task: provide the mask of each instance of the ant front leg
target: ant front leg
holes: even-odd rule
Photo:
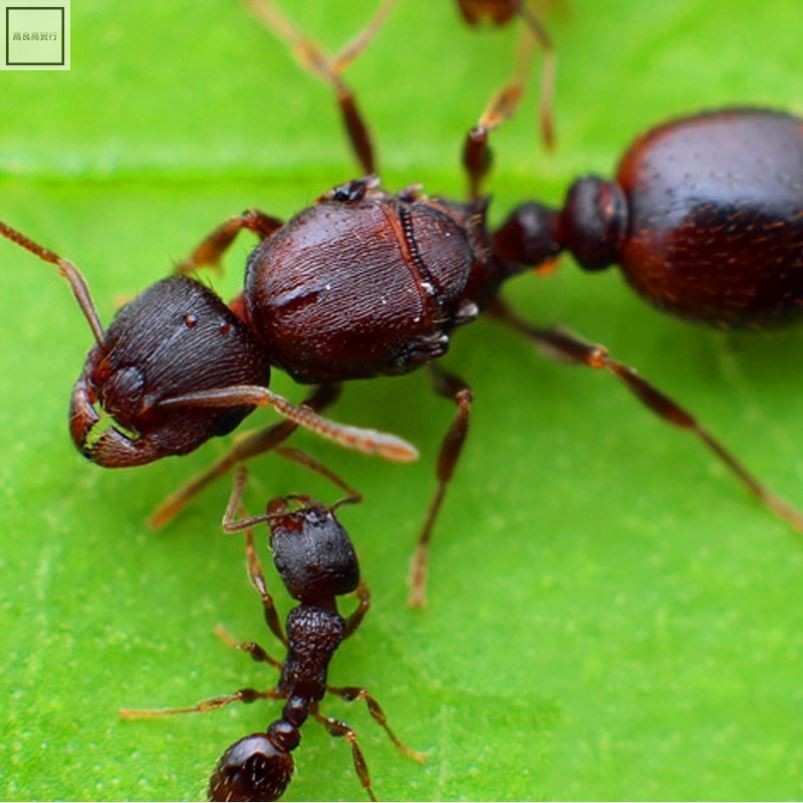
[[[239,232],[243,229],[251,230],[261,239],[265,239],[270,236],[283,225],[283,221],[255,209],[251,209],[230,218],[220,225],[199,243],[190,255],[176,265],[175,274],[186,275],[192,273],[199,267],[207,267],[218,268],[220,260],[223,254],[231,245]]]
[[[366,689],[358,687],[337,687],[327,686],[327,691],[349,702],[364,700],[371,716],[385,732],[397,749],[406,756],[420,763],[424,763],[425,755],[412,749],[400,741],[387,723],[386,715],[376,699],[369,694]]]
[[[200,474],[194,477],[165,499],[146,521],[151,528],[156,529],[160,528],[168,523],[208,486],[238,465],[244,463],[252,458],[274,449],[290,437],[298,429],[299,424],[290,420],[285,420],[246,436],[235,443],[231,449]],[[340,397],[340,385],[323,385],[315,388],[312,394],[303,402],[303,406],[320,413],[330,406]]]
[[[468,430],[473,391],[463,380],[432,365],[431,369],[433,377],[435,391],[440,395],[453,400],[457,406],[455,417],[443,440],[438,457],[437,472],[438,484],[417,542],[411,563],[409,584],[410,588],[409,605],[420,607],[426,605],[426,584],[428,557],[428,548],[435,522],[442,506],[447,488],[451,480],[462,450]]]
[[[165,708],[161,709],[120,709],[119,714],[121,718],[129,720],[138,719],[151,719],[183,714],[211,712],[236,702],[251,703],[259,699],[283,699],[284,695],[276,689],[270,689],[262,691],[251,688],[244,688],[232,694],[213,697],[188,707]]]
[[[361,784],[365,789],[371,801],[377,801],[371,785],[370,777],[364,756],[359,746],[357,736],[353,729],[345,723],[330,717],[324,716],[317,712],[313,712],[314,717],[327,731],[332,737],[343,737],[350,743],[355,769]]]
[[[364,172],[370,174],[375,172],[376,163],[371,135],[357,106],[355,96],[342,78],[342,73],[365,49],[375,37],[397,0],[383,0],[372,18],[363,30],[334,56],[330,57],[314,42],[299,31],[279,10],[272,0],[246,0],[252,10],[273,33],[291,48],[296,59],[302,67],[332,87],[335,92],[346,132],[353,150]]]
[[[623,383],[642,404],[667,423],[690,432],[725,465],[747,489],[778,517],[790,523],[795,530],[803,533],[803,514],[771,491],[757,478],[744,467],[741,462],[703,427],[692,414],[640,376],[634,369],[611,357],[604,347],[589,342],[573,334],[558,328],[543,329],[528,325],[497,300],[488,311],[492,315],[529,339],[542,349],[546,355],[560,361],[567,361],[583,365],[590,368],[607,370]]]
[[[249,578],[252,586],[261,597],[264,616],[266,623],[277,638],[286,646],[288,642],[283,630],[276,610],[274,601],[268,590],[263,571],[253,543],[253,534],[252,527],[255,523],[263,521],[265,517],[247,517],[237,520],[235,518],[237,512],[243,510],[241,500],[247,481],[248,473],[246,467],[241,467],[235,476],[229,501],[223,519],[223,529],[227,532],[233,532],[245,529],[246,556]]]

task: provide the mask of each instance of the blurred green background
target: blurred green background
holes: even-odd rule
[[[425,374],[352,385],[335,411],[336,418],[398,432],[420,446],[423,460],[411,467],[380,464],[301,434],[296,441],[333,465],[367,495],[366,505],[343,512],[374,594],[374,610],[333,662],[332,682],[367,686],[382,703],[400,737],[429,756],[422,768],[398,755],[361,706],[329,701],[324,709],[357,729],[380,799],[789,799],[803,796],[803,554],[800,539],[756,504],[697,444],[650,417],[607,377],[550,364],[508,333],[481,321],[458,335],[445,365],[470,380],[477,393],[471,437],[433,542],[429,609],[405,607],[407,563],[433,482],[434,457],[453,408],[428,392]],[[203,795],[208,774],[225,746],[274,719],[280,707],[271,703],[155,722],[120,722],[117,708],[187,704],[246,685],[267,686],[273,673],[222,646],[211,632],[217,623],[274,648],[244,574],[241,541],[221,535],[218,523],[230,486],[220,482],[164,533],[148,533],[143,518],[170,491],[226,448],[215,441],[190,457],[129,471],[108,472],[82,461],[66,435],[66,401],[91,339],[65,284],[47,266],[8,243],[0,242],[2,347],[0,618],[4,664],[0,679],[0,797],[8,799],[193,799]],[[120,298],[152,283],[221,219],[252,205],[288,217],[334,183],[356,175],[328,89],[300,72],[282,47],[234,0],[116,3],[76,0],[72,8],[72,71],[0,73],[0,216],[82,266],[106,321]],[[569,0],[546,17],[558,46],[557,154],[545,155],[537,139],[533,90],[519,116],[495,136],[494,221],[523,197],[559,201],[571,179],[589,169],[609,174],[631,137],[671,115],[729,103],[757,103],[803,111],[800,3],[795,0],[668,0],[662,3]],[[660,316],[631,294],[615,272],[586,277],[567,262],[552,278],[521,277],[505,293],[533,322],[561,322],[601,342],[686,403],[778,491],[803,506],[801,331],[755,337],[714,333]],[[468,31],[448,0],[402,0],[376,42],[348,74],[379,142],[383,180],[391,188],[422,180],[430,191],[460,196],[465,185],[456,161],[461,136],[510,69],[517,31]],[[287,799],[362,799],[347,747],[307,725]],[[283,2],[303,28],[334,49],[371,15],[372,1]],[[305,491],[332,498],[327,486],[268,455],[256,462],[248,506],[255,510],[276,493]],[[249,243],[243,238],[227,259],[223,295],[236,292]],[[304,391],[277,374],[273,387],[299,400]]]

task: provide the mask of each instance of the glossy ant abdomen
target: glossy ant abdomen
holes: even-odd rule
[[[260,699],[285,699],[282,715],[261,732],[253,733],[234,742],[221,757],[209,781],[209,799],[216,801],[278,801],[291,781],[294,769],[292,753],[300,744],[302,724],[311,716],[333,736],[345,738],[350,744],[356,773],[371,800],[375,799],[367,767],[354,730],[345,723],[321,713],[318,706],[327,693],[349,701],[364,700],[371,715],[401,752],[419,762],[425,757],[407,747],[394,735],[378,702],[362,687],[331,687],[327,681],[328,667],[340,644],[358,628],[370,606],[370,593],[360,578],[359,564],[349,536],[335,516],[336,506],[358,500],[359,496],[337,477],[308,456],[295,452],[293,457],[331,478],[350,495],[330,508],[304,495],[273,499],[264,515],[235,519],[246,482],[245,468],[237,473],[223,526],[230,532],[245,530],[247,565],[252,585],[261,596],[266,623],[287,650],[285,660],[280,662],[255,642],[238,642],[221,629],[217,632],[226,643],[249,654],[256,661],[270,664],[280,671],[278,683],[266,690],[246,688],[229,695],[218,696],[186,708],[120,711],[126,720],[211,711],[235,702],[253,702]],[[252,526],[267,521],[270,528],[270,544],[276,569],[288,591],[300,603],[287,614],[285,630],[281,626],[254,547]],[[343,619],[338,610],[337,597],[356,592],[360,603],[351,615]]]
[[[618,263],[628,282],[650,303],[675,315],[718,326],[757,328],[788,323],[803,318],[803,121],[790,114],[764,109],[736,108],[703,113],[665,123],[638,138],[623,156],[613,182],[592,175],[578,180],[570,187],[562,211],[531,203],[519,208],[497,236],[498,251],[506,257],[535,265],[552,258],[564,248],[570,252],[581,267],[592,272]]]

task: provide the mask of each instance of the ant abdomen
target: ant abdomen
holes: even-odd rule
[[[615,183],[592,177],[579,180],[570,189],[561,219],[561,240],[584,268],[595,270],[618,262],[628,282],[652,304],[681,317],[725,327],[759,327],[782,324],[803,315],[803,127],[799,118],[777,111],[737,108],[699,114],[660,125],[635,141],[621,160]]]
[[[208,794],[211,801],[276,801],[282,796],[292,778],[294,763],[289,751],[274,743],[266,733],[254,733],[237,741],[229,747],[220,759],[210,779]]]

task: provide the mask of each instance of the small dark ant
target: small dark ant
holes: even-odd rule
[[[356,631],[370,607],[370,592],[360,577],[359,563],[349,536],[334,514],[340,505],[360,501],[360,495],[313,458],[294,449],[285,455],[325,474],[349,494],[329,508],[303,494],[272,499],[265,514],[236,519],[248,475],[243,467],[237,473],[223,524],[227,532],[245,531],[247,569],[251,583],[261,598],[266,624],[288,651],[283,662],[275,658],[256,642],[239,642],[220,627],[216,632],[226,643],[249,654],[255,661],[269,664],[280,671],[279,683],[265,691],[247,687],[229,695],[217,696],[189,707],[149,710],[121,710],[124,719],[139,719],[212,711],[236,702],[250,703],[260,699],[285,699],[281,717],[260,732],[238,739],[223,753],[209,781],[209,799],[215,801],[278,801],[291,781],[294,765],[291,753],[299,746],[301,725],[311,716],[333,736],[345,738],[350,743],[356,774],[371,800],[375,800],[368,769],[355,732],[347,723],[321,714],[319,704],[327,693],[349,701],[364,700],[372,717],[403,754],[421,763],[425,756],[403,744],[388,725],[384,711],[374,697],[363,687],[334,687],[327,684],[328,667],[340,644]],[[262,522],[268,522],[274,564],[289,594],[301,603],[287,613],[284,633],[255,550],[252,527]],[[353,613],[345,620],[338,611],[337,598],[356,591],[359,602]]]

